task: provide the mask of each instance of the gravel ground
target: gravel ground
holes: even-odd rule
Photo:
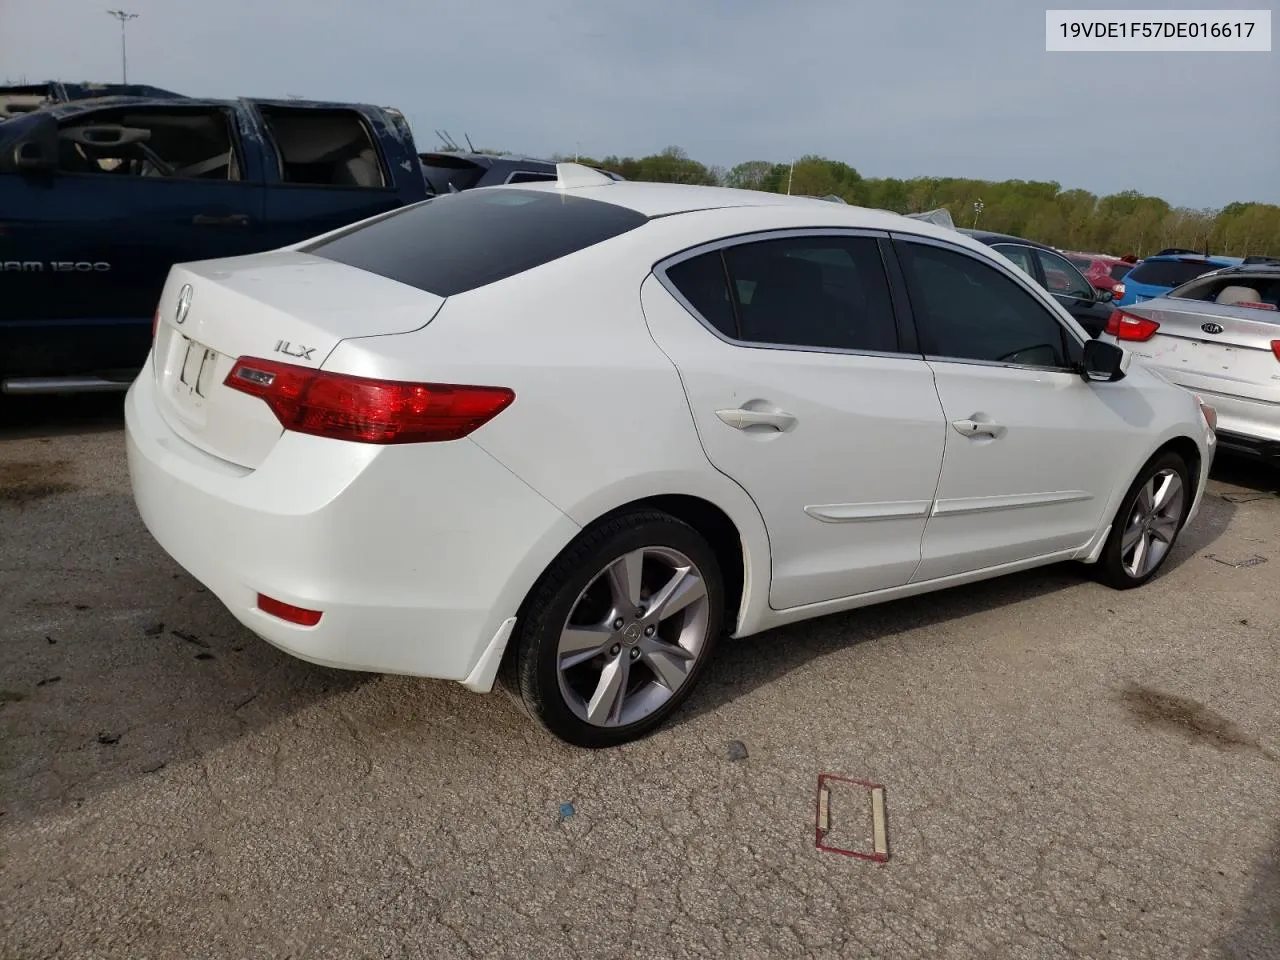
[[[723,646],[700,688],[671,726],[643,742],[609,752],[578,752],[543,735],[501,695],[477,696],[449,683],[338,672],[301,663],[255,639],[153,544],[137,518],[127,489],[118,398],[0,404],[0,859],[0,958],[715,957],[1280,957],[1280,471],[1220,461],[1202,512],[1161,577],[1140,591],[1111,593],[1068,565],[794,626]],[[890,858],[884,865],[815,850],[816,777],[824,771],[885,784]],[[864,796],[833,796],[833,833],[864,843],[869,830]]]

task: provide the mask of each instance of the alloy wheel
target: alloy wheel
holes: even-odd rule
[[[575,716],[596,727],[626,726],[641,720],[663,706],[686,682],[707,645],[711,605],[704,576],[690,558],[670,547],[648,546],[626,552],[595,574],[572,606],[557,643],[557,672],[561,696]]]
[[[1136,579],[1144,578],[1161,563],[1171,547],[1176,536],[1183,511],[1185,492],[1183,483],[1177,471],[1166,467],[1154,473],[1138,492],[1122,535],[1120,549],[1121,564],[1126,574]]]

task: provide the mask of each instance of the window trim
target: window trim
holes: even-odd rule
[[[976,251],[937,238],[916,234],[891,231],[890,236],[896,248],[899,243],[912,243],[928,246],[963,255],[998,272],[1028,292],[1046,311],[1064,333],[1083,351],[1085,341],[1072,326],[1064,321],[1058,311],[1066,311],[1048,291],[1041,287],[1029,276],[1016,276],[1023,271],[1010,272],[1004,265]],[[932,363],[955,363],[1042,373],[1047,372],[1068,373],[1079,377],[1078,366],[1048,366],[1012,363],[922,353],[924,359]],[[920,329],[913,305],[911,311],[913,326]],[[909,300],[911,283],[903,269]]]
[[[285,105],[266,105],[258,103],[253,105],[256,120],[261,131],[263,142],[268,145],[275,161],[274,166],[267,165],[275,174],[275,181],[264,179],[264,186],[271,188],[300,189],[317,189],[329,191],[395,194],[400,192],[395,177],[388,164],[380,140],[363,111],[350,107],[321,108],[304,106],[296,107]],[[355,116],[373,148],[384,184],[378,187],[369,187],[346,184],[321,184],[290,182],[285,180],[283,167],[285,162],[268,115],[274,111],[318,114],[347,113]]]
[[[904,350],[887,351],[779,344],[744,340],[726,336],[686,299],[666,273],[669,268],[707,253],[717,252],[721,254],[721,263],[727,267],[722,253],[729,248],[760,241],[811,237],[836,238],[868,238],[876,240],[886,284],[890,297],[894,325],[900,348],[916,340],[914,328],[904,329],[904,319],[909,320],[908,305],[899,303],[900,296],[893,280],[893,270],[886,260],[883,242],[890,239],[890,233],[882,229],[847,227],[812,227],[759,230],[718,238],[665,257],[654,264],[651,273],[675,300],[709,333],[727,345],[738,348],[772,350],[796,353],[815,353],[845,356],[922,359],[922,353]],[[737,296],[726,271],[726,287],[733,299],[735,318],[737,323]]]
[[[174,107],[149,104],[135,106],[119,105],[97,108],[74,114],[65,122],[57,123],[59,133],[64,126],[78,126],[77,122],[97,115],[125,110],[141,111],[221,114],[225,123],[230,148],[241,176],[237,179],[213,179],[198,177],[160,177],[118,176],[102,173],[89,173],[65,171],[55,168],[54,179],[69,179],[127,183],[144,182],[150,183],[203,184],[223,184],[229,186],[262,186],[262,181],[250,179],[246,176],[246,156],[243,148],[236,110],[225,106],[197,106],[179,103]]]

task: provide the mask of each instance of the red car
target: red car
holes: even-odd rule
[[[1067,259],[1081,270],[1094,288],[1100,291],[1111,291],[1116,301],[1120,300],[1125,292],[1124,278],[1135,265],[1134,258],[1120,258],[1102,254],[1082,253],[1067,253]]]

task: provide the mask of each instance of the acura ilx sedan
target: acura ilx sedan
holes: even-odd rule
[[[159,302],[151,358],[126,399],[128,460],[138,511],[158,542],[252,631],[291,654],[323,665],[455,680],[478,692],[502,682],[549,731],[574,745],[608,746],[651,732],[689,695],[720,639],[1059,561],[1085,561],[1113,588],[1137,587],[1154,576],[1199,505],[1215,447],[1213,408],[1085,333],[1053,297],[995,250],[943,226],[815,199],[684,185],[618,182],[587,168],[564,163],[556,181],[443,195],[271,253],[174,266]]]

